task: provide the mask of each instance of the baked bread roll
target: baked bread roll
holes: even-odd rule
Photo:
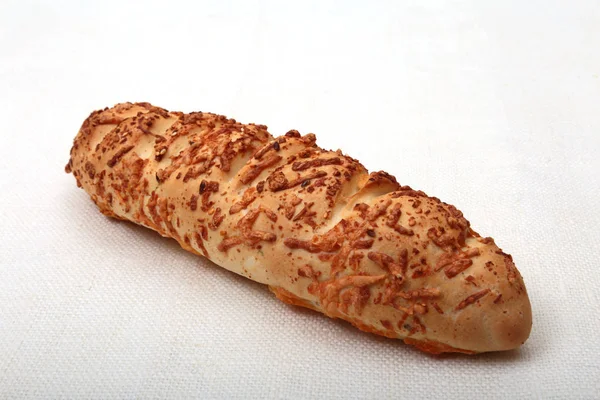
[[[529,337],[532,321],[530,304],[523,280],[510,255],[503,252],[491,239],[477,235],[459,209],[398,183],[394,177],[384,172],[369,173],[358,161],[340,152],[320,149],[313,134],[301,136],[295,129],[274,139],[263,125],[243,124],[216,114],[171,112],[145,103],[126,103],[92,113],[83,124],[74,142],[66,168],[105,215],[137,223],[178,241],[182,248],[207,258],[222,267],[265,285],[283,302],[316,310],[330,317],[346,320],[361,330],[401,340],[429,353],[460,352],[469,354],[518,348]]]

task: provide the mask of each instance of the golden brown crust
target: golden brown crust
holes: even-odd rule
[[[344,319],[365,331],[399,339],[432,353],[457,351],[471,353],[517,348],[527,339],[531,328],[531,310],[524,283],[510,256],[501,251],[490,238],[480,238],[457,208],[397,183],[394,177],[384,172],[370,173],[356,160],[341,153],[320,149],[313,134],[301,136],[296,130],[274,139],[263,125],[243,124],[215,114],[170,112],[146,103],[125,103],[90,114],[75,140],[67,168],[104,214],[141,224],[178,241],[183,248],[208,258],[223,267],[269,286],[280,300],[319,311],[331,317]]]

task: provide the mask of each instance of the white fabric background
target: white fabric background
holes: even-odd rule
[[[600,4],[596,1],[345,2],[299,1],[284,5],[278,1],[180,2],[151,1],[138,3],[61,1],[3,1],[0,5],[0,249],[0,398],[240,398],[486,398],[600,398],[599,198],[600,106]],[[343,149],[373,170],[384,169],[397,176],[398,180],[458,206],[481,234],[493,236],[514,258],[527,283],[534,314],[532,337],[520,351],[478,356],[430,357],[396,341],[375,337],[312,312],[293,309],[275,300],[266,289],[179,249],[175,242],[133,225],[105,219],[63,170],[74,135],[90,111],[124,101],[149,101],[168,109],[212,111],[268,125],[274,135],[292,128],[317,133],[321,146]]]

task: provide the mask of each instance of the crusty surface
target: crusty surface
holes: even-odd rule
[[[396,182],[394,177],[384,172],[369,173],[358,161],[341,153],[318,148],[314,134],[300,135],[296,130],[274,139],[264,125],[242,124],[215,114],[170,112],[146,103],[125,103],[90,114],[77,134],[67,168],[104,214],[140,224],[178,241],[183,248],[208,258],[222,267],[266,285],[284,302],[314,309],[330,317],[344,319],[364,331],[402,340],[430,353],[453,352],[474,353],[512,349],[521,345],[529,336],[532,321],[531,308],[523,280],[512,259],[489,238],[480,237],[456,208]]]

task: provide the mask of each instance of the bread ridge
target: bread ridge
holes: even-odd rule
[[[300,135],[295,129],[275,138],[269,134],[265,125],[244,124],[217,114],[171,112],[147,103],[123,103],[91,113],[83,124],[74,141],[66,171],[74,174],[78,186],[83,188],[105,215],[137,223],[178,241],[184,249],[207,258],[226,269],[268,286],[281,301],[319,311],[330,317],[344,319],[362,330],[401,340],[429,353],[460,352],[469,354],[518,348],[529,337],[532,321],[531,308],[524,282],[510,255],[503,252],[491,238],[483,238],[473,230],[459,209],[398,183],[393,176],[382,171],[370,173],[356,160],[339,151],[327,151],[317,146],[315,134]]]

